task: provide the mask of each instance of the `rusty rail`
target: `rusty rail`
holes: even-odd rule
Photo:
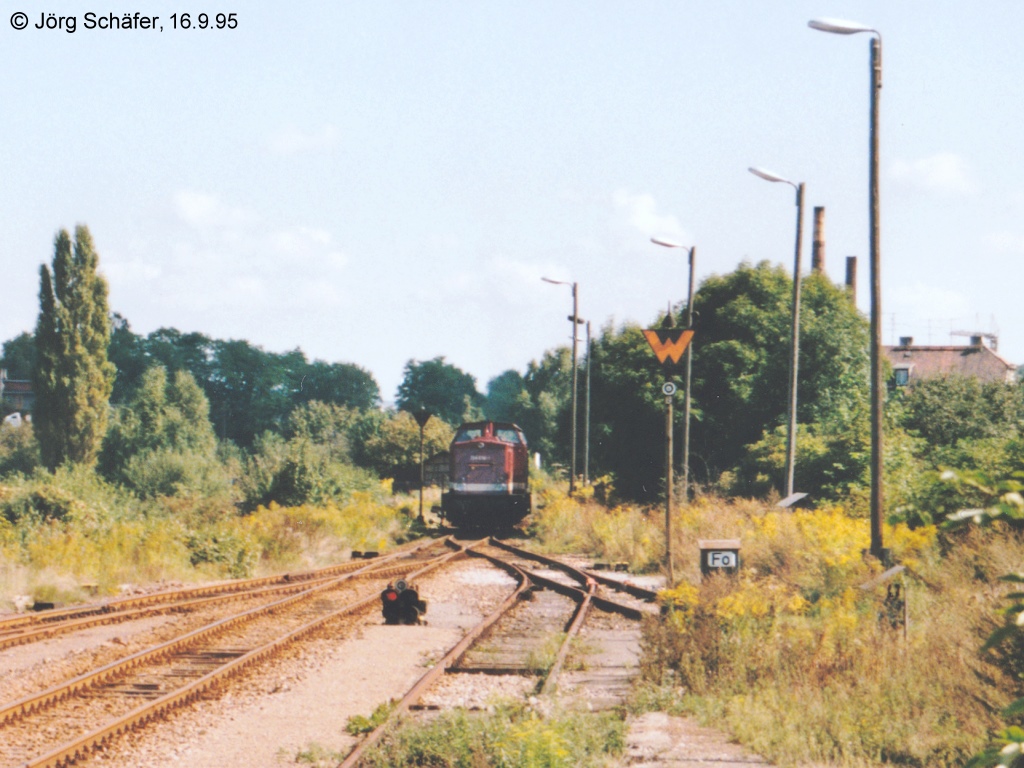
[[[336,768],[353,768],[357,766],[366,751],[380,740],[386,733],[409,708],[416,703],[425,691],[441,676],[449,669],[457,664],[473,644],[513,606],[530,584],[530,578],[524,571],[512,565],[465,547],[464,551],[466,555],[483,557],[505,570],[513,574],[518,583],[517,587],[505,600],[501,605],[468,632],[441,660],[436,666],[426,672],[394,707],[388,718],[362,740]]]
[[[13,616],[0,619],[0,650],[86,628],[125,621],[198,606],[207,601],[227,600],[245,597],[264,589],[265,593],[298,591],[304,585],[320,582],[342,574],[365,569],[367,562],[350,561],[345,563],[314,570],[157,592],[147,595],[122,598],[95,605],[74,607]],[[371,562],[379,563],[412,553],[434,541],[427,539],[397,549]]]
[[[368,606],[380,598],[375,591],[233,660],[187,685],[139,707],[105,726],[83,735],[41,756],[23,763],[24,768],[57,768],[68,765],[106,743],[174,710],[192,703],[220,684],[275,654],[288,645],[309,636],[331,621]],[[114,676],[113,667],[120,665],[121,672],[147,661],[171,654],[170,645],[181,651],[204,638],[242,622],[314,596],[336,585],[365,572],[380,572],[378,559],[353,573],[346,574],[302,593],[215,623],[185,636],[80,677],[62,687],[75,689],[58,699],[49,698],[59,694],[54,688],[35,697],[51,703],[88,687],[87,678],[92,684]],[[414,573],[418,575],[438,567],[462,552],[452,552],[437,557]],[[10,710],[29,704],[26,699],[7,708],[7,719],[0,710],[0,723],[15,715]],[[391,554],[388,560],[409,554],[409,549]]]

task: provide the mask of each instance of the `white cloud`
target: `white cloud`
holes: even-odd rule
[[[265,322],[267,310],[294,316],[343,303],[348,260],[327,229],[298,225],[274,229],[257,213],[225,201],[206,191],[180,190],[169,201],[168,229],[160,235],[158,244],[136,243],[130,252],[110,264],[108,271],[112,289],[130,317],[141,317],[154,312],[162,317],[167,312],[198,314],[213,321],[214,317],[228,318],[241,327]]]
[[[647,237],[656,236],[684,241],[688,240],[689,236],[675,215],[661,213],[653,196],[648,193],[633,193],[627,190],[619,189],[613,195],[613,204],[618,214],[629,225]]]
[[[911,161],[896,160],[891,167],[891,176],[894,180],[925,191],[948,195],[973,195],[979,190],[969,163],[963,158],[956,154],[945,152]]]
[[[268,146],[272,153],[284,156],[291,156],[304,153],[324,150],[336,145],[338,138],[337,129],[332,125],[326,125],[320,128],[312,130],[304,130],[294,125],[289,125],[268,140]]]

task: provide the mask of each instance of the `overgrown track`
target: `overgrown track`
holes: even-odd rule
[[[429,541],[364,564],[332,578],[310,579],[300,592],[225,618],[173,640],[132,655],[54,687],[0,707],[0,766],[63,766],[107,742],[144,725],[170,711],[192,703],[240,672],[277,654],[288,645],[316,633],[342,617],[377,604],[382,585],[399,574],[413,578],[443,564],[463,551],[445,549],[440,542]]]
[[[467,673],[537,675],[540,695],[555,693],[561,680],[574,696],[583,696],[602,707],[621,703],[635,672],[639,642],[638,620],[645,614],[654,613],[655,592],[596,575],[491,538],[489,547],[466,552],[471,556],[483,558],[512,575],[518,586],[496,610],[471,630],[435,667],[427,672],[394,707],[388,720],[368,735],[338,767],[351,768],[359,764],[366,750],[383,738],[403,715],[414,708],[426,691],[444,675]],[[581,634],[589,637],[596,666],[582,676],[577,672],[565,672],[566,662]],[[615,590],[629,595],[630,605],[614,600],[598,592]],[[543,659],[551,638],[559,639],[557,650],[549,665]],[[522,561],[540,564],[559,575],[534,570]],[[589,612],[592,606],[603,610],[597,617]]]

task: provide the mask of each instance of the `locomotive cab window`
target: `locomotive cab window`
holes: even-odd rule
[[[498,428],[495,433],[497,439],[503,442],[513,444],[520,444],[521,442],[519,435],[516,430],[510,429],[502,429]]]
[[[454,442],[464,442],[477,439],[483,436],[483,430],[479,428],[473,428],[471,429],[460,429],[455,438]]]

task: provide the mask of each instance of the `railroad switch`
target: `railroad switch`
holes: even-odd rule
[[[421,623],[421,616],[427,611],[427,603],[419,598],[418,589],[402,580],[390,585],[381,592],[382,614],[386,624],[393,625],[401,624],[408,625],[415,625]]]

